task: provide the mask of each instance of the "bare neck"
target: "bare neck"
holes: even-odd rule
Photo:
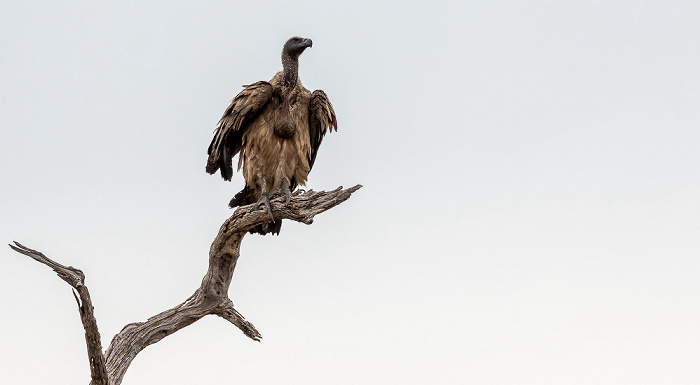
[[[294,57],[285,51],[283,51],[282,56],[283,72],[282,81],[282,85],[288,87],[292,87],[296,85],[298,80],[298,57]]]

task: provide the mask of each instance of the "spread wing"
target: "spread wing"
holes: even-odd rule
[[[329,130],[333,130],[337,131],[337,121],[333,107],[325,92],[321,90],[315,90],[312,94],[309,103],[309,134],[311,147],[311,151],[309,157],[309,167],[312,168],[315,161],[318,150],[324,136]]]
[[[271,98],[273,93],[271,83],[260,81],[247,86],[234,98],[220,120],[214,133],[214,137],[208,149],[209,156],[206,167],[208,173],[213,174],[220,169],[222,178],[230,181],[233,174],[232,159],[242,148],[242,134],[247,127],[264,108]]]

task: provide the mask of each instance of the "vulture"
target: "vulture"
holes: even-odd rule
[[[231,208],[257,203],[254,207],[265,206],[271,222],[258,226],[249,232],[263,234],[279,234],[282,220],[274,221],[269,197],[273,193],[283,194],[288,205],[292,192],[298,185],[305,185],[310,171],[314,164],[319,147],[325,134],[332,130],[338,130],[334,109],[325,92],[321,90],[311,92],[302,85],[298,76],[299,57],[306,48],[312,47],[312,40],[295,36],[285,42],[281,55],[283,70],[275,74],[270,81],[260,81],[244,86],[242,91],[235,96],[219,121],[208,149],[207,173],[214,174],[219,170],[223,179],[230,181],[233,174],[233,157],[238,155],[237,171],[242,170],[246,186],[232,198],[229,204]]]

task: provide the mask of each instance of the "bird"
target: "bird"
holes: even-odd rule
[[[237,171],[242,171],[245,181],[245,187],[228,202],[231,208],[257,203],[251,210],[264,205],[271,222],[254,227],[250,232],[264,235],[270,233],[279,235],[282,220],[275,221],[270,202],[270,194],[280,193],[285,197],[285,205],[289,204],[292,192],[298,185],[305,186],[309,173],[315,162],[319,147],[326,133],[337,130],[337,120],[332,104],[323,90],[310,91],[303,86],[299,78],[299,56],[308,48],[312,47],[312,39],[295,36],[287,40],[283,47],[281,58],[283,68],[268,81],[260,81],[247,85],[232,100],[219,121],[208,149],[207,172],[214,175],[218,170],[224,180],[230,181],[233,174],[233,158],[238,155]]]

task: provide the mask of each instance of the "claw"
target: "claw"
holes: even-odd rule
[[[255,205],[252,205],[248,212],[250,213],[256,210],[261,206],[259,205],[264,205],[269,216],[272,221],[274,221],[274,218],[272,213],[271,204],[269,198],[268,192],[264,192],[256,203]]]

